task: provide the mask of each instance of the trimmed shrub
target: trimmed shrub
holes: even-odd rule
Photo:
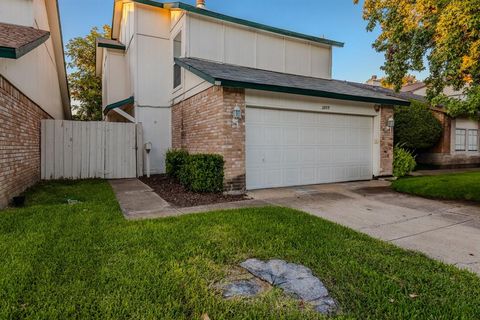
[[[415,158],[411,152],[397,145],[394,149],[393,173],[394,177],[403,177],[411,173],[415,169],[416,165]]]
[[[434,146],[439,140],[443,130],[440,122],[433,114],[425,104],[413,100],[411,106],[400,106],[395,108],[395,129],[394,136],[395,144],[400,145],[405,148],[412,150],[423,150]]]
[[[180,150],[172,149],[173,150],[168,150],[166,154],[166,172],[169,176],[177,178],[179,178],[181,170],[183,166],[186,162],[189,156],[188,152],[184,150]]]
[[[185,187],[194,192],[223,192],[224,168],[224,161],[223,156],[211,154],[196,154],[194,155],[189,155],[180,172],[180,181]]]

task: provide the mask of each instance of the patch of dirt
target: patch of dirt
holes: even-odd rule
[[[351,190],[354,192],[363,196],[373,195],[386,194],[396,194],[397,192],[392,189],[388,186],[380,186],[378,187],[367,187]]]
[[[140,178],[141,181],[150,187],[161,197],[172,205],[178,207],[190,207],[204,205],[242,201],[250,199],[245,195],[227,195],[220,193],[196,193],[188,190],[180,184],[178,180],[165,175],[153,175],[149,178],[145,177]]]

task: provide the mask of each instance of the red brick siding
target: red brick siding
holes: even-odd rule
[[[389,106],[381,106],[380,123],[380,176],[387,176],[393,174],[393,152],[394,138],[394,134],[393,130],[387,129],[388,124],[388,120],[394,116],[394,111],[393,107]]]
[[[433,114],[440,122],[443,130],[442,135],[438,143],[434,147],[429,150],[429,153],[441,153],[450,154],[451,150],[451,118],[442,111],[432,110]]]
[[[30,100],[4,78],[0,75],[0,208],[6,206],[11,198],[19,194],[29,187],[36,183],[40,178],[40,119],[52,119],[49,115],[37,105]]]
[[[232,89],[215,86],[177,104],[172,107],[172,147],[185,149],[192,153],[211,153],[223,155],[225,162],[225,191],[241,190],[245,189],[245,129],[244,118],[237,127],[232,125],[232,111],[238,105],[242,110],[242,114],[245,115],[245,95],[243,89]]]

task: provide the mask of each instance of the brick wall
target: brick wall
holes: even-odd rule
[[[454,124],[454,120],[447,115],[443,109],[432,108],[433,115],[440,121],[443,130],[442,135],[439,141],[435,146],[428,150],[419,154],[416,159],[418,163],[432,165],[441,168],[453,168],[472,167],[476,167],[480,165],[480,155],[476,153],[455,152],[452,143],[452,132],[455,128]]]
[[[442,126],[442,135],[439,141],[428,153],[441,153],[450,154],[451,150],[451,118],[444,112],[440,110],[432,110],[433,114],[440,122]]]
[[[211,153],[223,155],[225,162],[225,191],[245,190],[245,129],[244,118],[237,127],[232,124],[232,112],[236,105],[242,109],[242,114],[245,115],[245,95],[244,90],[214,86],[202,92],[173,106],[172,111],[172,147],[185,149],[192,153]]]
[[[0,74],[0,208],[5,207],[11,198],[21,193],[27,188],[37,182],[40,178],[40,120],[51,118],[46,112],[24,95],[4,78]]]
[[[387,129],[388,124],[388,120],[394,116],[394,112],[393,107],[389,106],[381,106],[380,123],[380,176],[388,176],[393,174],[393,158],[394,136],[394,131]]]

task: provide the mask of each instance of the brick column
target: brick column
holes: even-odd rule
[[[222,153],[225,160],[225,190],[228,191],[245,190],[246,186],[245,150],[245,93],[243,89],[238,89],[224,88],[223,92],[224,124],[224,138],[225,140]],[[233,118],[232,114],[236,106],[240,107],[242,114],[242,118],[237,126],[232,123]]]
[[[245,176],[245,94],[243,89],[236,89],[214,86],[177,104],[172,107],[172,147],[178,149],[182,148],[192,153],[210,153],[223,155],[225,162],[224,172],[225,176],[225,191],[229,192],[233,191],[244,190],[246,185]],[[237,126],[232,124],[232,112],[237,105],[241,108],[243,117]]]
[[[393,158],[394,136],[394,129],[392,130],[387,129],[388,124],[388,120],[394,116],[394,111],[393,106],[381,106],[380,123],[380,176],[388,176],[393,174]]]

